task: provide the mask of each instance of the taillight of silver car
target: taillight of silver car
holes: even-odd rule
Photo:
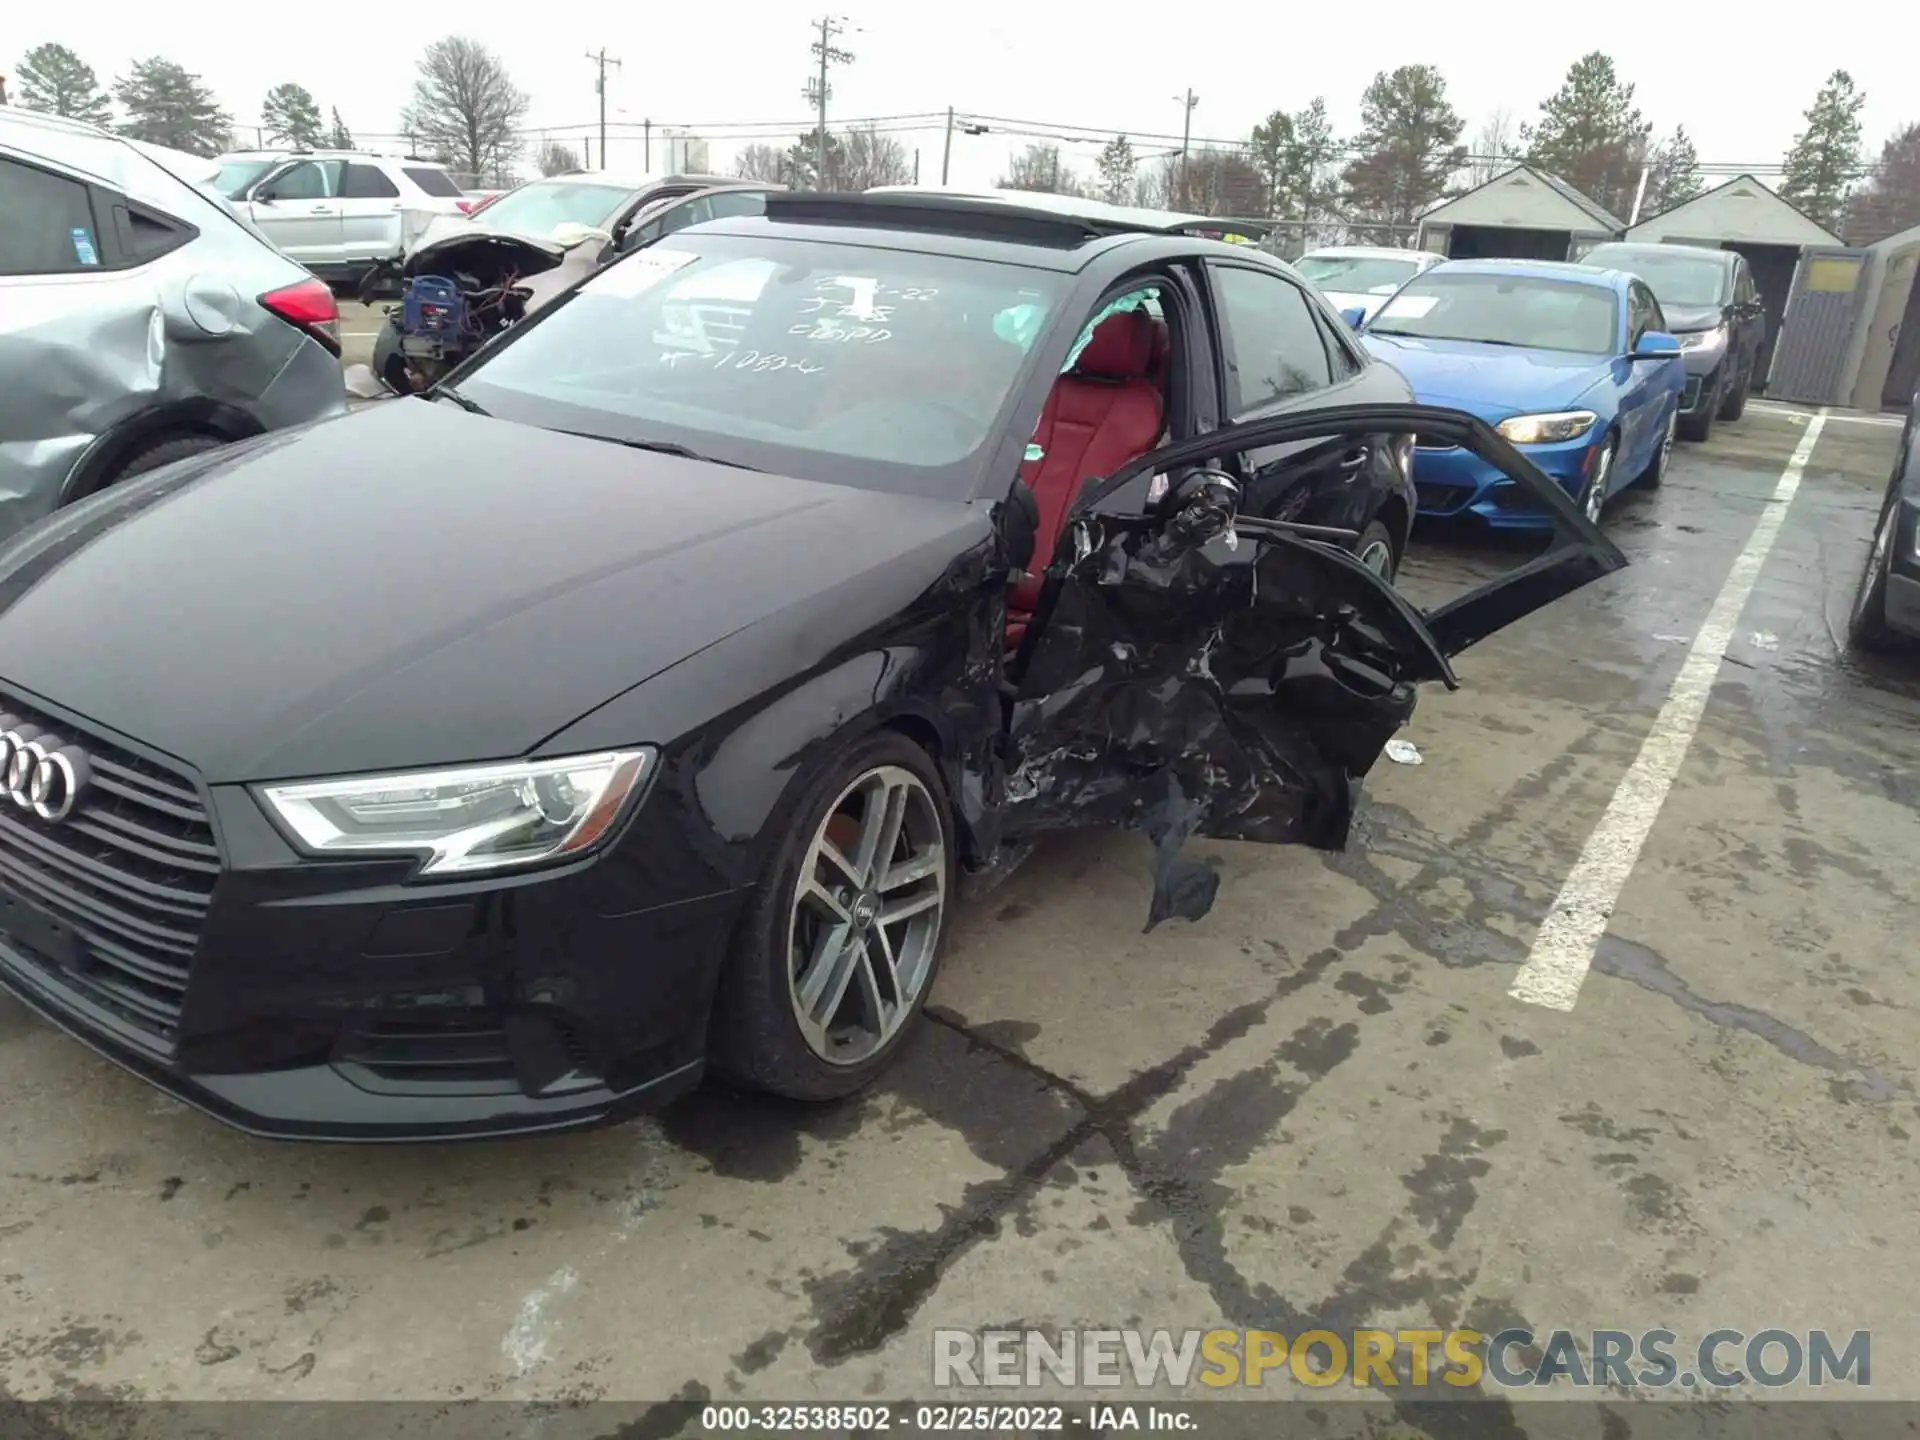
[[[337,303],[329,286],[316,277],[258,296],[258,303],[274,314],[311,335],[337,357],[341,352],[340,317]]]

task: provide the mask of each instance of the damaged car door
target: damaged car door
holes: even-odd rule
[[[1105,824],[1141,828],[1158,853],[1152,924],[1172,913],[1196,919],[1212,902],[1212,876],[1178,859],[1179,846],[1192,835],[1339,850],[1346,842],[1359,783],[1412,712],[1420,681],[1458,688],[1450,657],[1504,626],[1627,562],[1556,484],[1484,423],[1462,412],[1417,405],[1362,405],[1252,420],[1161,449],[1084,488],[1065,518],[1030,628],[1008,668],[1013,692],[1006,759],[1006,834]],[[1424,613],[1352,556],[1348,532],[1242,515],[1238,483],[1218,463],[1248,449],[1384,433],[1467,447],[1499,468],[1555,517],[1552,543],[1517,569]]]

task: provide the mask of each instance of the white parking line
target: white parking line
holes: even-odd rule
[[[1691,744],[1740,617],[1790,507],[1828,414],[1824,407],[1813,414],[1749,540],[1735,561],[1650,731],[1540,927],[1530,951],[1508,993],[1519,1001],[1571,1012],[1609,920]]]
[[[1905,422],[1903,417],[1890,414],[1854,414],[1823,411],[1830,422],[1860,424],[1884,428],[1902,429]],[[1749,408],[1762,413],[1781,416],[1800,421],[1811,421],[1815,412],[1779,403],[1749,401]]]

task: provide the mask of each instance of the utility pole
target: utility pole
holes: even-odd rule
[[[651,122],[650,117],[643,120],[643,173],[651,174]]]
[[[815,106],[817,125],[817,188],[824,190],[828,188],[827,163],[827,104],[830,94],[828,75],[830,65],[851,63],[856,56],[834,44],[835,37],[846,32],[848,26],[844,17],[825,16],[813,22],[819,36],[810,47],[818,62],[818,76],[809,79],[802,95]]]
[[[623,64],[619,59],[609,57],[603,45],[597,54],[589,52],[586,57],[596,65],[596,88],[599,104],[599,141],[601,156],[601,168],[605,169],[607,160],[606,107],[606,68],[610,64],[618,68]]]
[[[1649,155],[1643,162],[1628,223],[1629,229],[1638,222],[1653,165],[1652,157]]]
[[[920,182],[920,150],[917,146],[914,151],[913,174],[913,184],[918,186]]]
[[[955,116],[954,108],[949,106],[947,116],[941,175],[941,183],[944,187],[948,182],[949,168]]]
[[[1189,87],[1184,97],[1183,106],[1183,134],[1181,150],[1180,191],[1180,209],[1184,212],[1191,209],[1189,194],[1189,154],[1192,111],[1198,102],[1198,98]],[[1181,102],[1182,97],[1175,96],[1176,102]]]

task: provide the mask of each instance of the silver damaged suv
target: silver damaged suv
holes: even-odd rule
[[[338,310],[329,288],[279,252],[217,197],[131,143],[86,124],[0,107],[0,539],[123,478],[223,444],[345,413]]]

